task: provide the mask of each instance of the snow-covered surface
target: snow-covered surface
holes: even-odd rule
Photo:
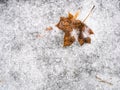
[[[0,0],[0,90],[120,90],[120,1],[118,0]],[[76,42],[69,47],[63,48],[63,37],[64,33],[62,31],[55,27],[55,25],[59,20],[59,16],[67,16],[67,13],[70,12],[75,13],[80,8],[80,15],[77,19],[83,20],[90,10],[93,5],[96,6],[91,16],[87,19],[85,23],[93,30],[95,34],[91,36],[92,40],[92,44],[85,44],[81,46]],[[95,77],[97,76],[104,80],[113,84],[111,85],[107,83],[101,82]],[[45,28],[49,26],[53,27],[53,31],[46,31]]]

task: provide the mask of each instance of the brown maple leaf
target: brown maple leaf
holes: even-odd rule
[[[82,45],[85,43],[91,43],[91,39],[92,38],[88,37],[85,38],[83,33],[87,33],[86,32],[90,35],[90,34],[94,34],[94,32],[84,23],[87,18],[90,14],[94,7],[93,5],[93,7],[88,15],[83,21],[83,22],[79,20],[76,20],[76,19],[78,16],[80,11],[77,11],[75,15],[72,15],[69,11],[68,16],[69,17],[60,17],[60,20],[56,26],[61,30],[64,31],[65,35],[64,36],[64,45],[62,46],[70,46],[75,40],[74,36],[71,36],[71,31],[72,33],[73,29],[75,29],[79,31],[78,40],[79,44]]]
[[[63,44],[64,48],[66,46],[70,46],[75,40],[74,36],[71,36],[70,32],[65,32],[64,39],[64,46]]]

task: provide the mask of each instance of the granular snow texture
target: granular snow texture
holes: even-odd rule
[[[120,0],[0,0],[0,90],[120,90]],[[95,34],[91,36],[92,41],[91,44],[85,44],[81,47],[77,41],[69,47],[63,48],[63,39],[64,33],[55,26],[56,23],[58,23],[60,16],[67,16],[68,12],[75,13],[80,8],[80,14],[78,19],[82,20],[86,17],[90,10],[93,5],[96,6],[94,10],[90,16],[85,23],[93,30]],[[53,30],[49,31],[44,30],[49,26],[53,26]],[[99,80],[100,77],[104,81]]]

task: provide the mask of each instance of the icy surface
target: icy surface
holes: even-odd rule
[[[120,0],[0,0],[0,90],[120,90]],[[85,44],[81,47],[76,41],[72,46],[65,48],[62,47],[63,43],[63,37],[64,33],[62,31],[55,27],[55,25],[59,20],[59,16],[67,16],[67,13],[70,12],[75,13],[80,8],[80,15],[78,18],[81,20],[83,20],[93,5],[96,6],[91,16],[87,19],[85,23],[93,30],[95,34],[91,36],[92,40],[92,44]],[[95,77],[97,76],[104,80],[113,84],[113,85],[103,82],[99,82],[101,81]],[[47,31],[44,29],[49,26],[53,26],[53,30]]]

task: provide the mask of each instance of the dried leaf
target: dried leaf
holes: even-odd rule
[[[66,46],[70,46],[75,40],[74,36],[72,36],[71,37],[70,32],[66,32],[64,36],[64,46],[63,44],[64,48]]]
[[[94,34],[94,33],[88,26],[83,23],[81,24],[82,30],[83,31],[85,32],[86,30],[88,34]]]
[[[50,26],[45,29],[48,31],[52,30],[54,29]]]
[[[90,34],[94,34],[94,33],[90,28],[88,32]]]
[[[84,41],[87,43],[91,43],[91,38],[90,37],[86,37],[85,39],[84,37]]]
[[[74,29],[78,29],[81,25],[81,21],[79,20],[73,20],[72,22],[72,26]]]
[[[88,32],[90,34],[94,34],[92,30],[88,28],[88,26],[79,20],[76,20],[76,19],[78,16],[80,12],[81,11],[77,11],[75,15],[74,16],[70,13],[68,13],[68,17],[60,17],[60,20],[56,26],[63,31],[64,31],[65,35],[64,36],[64,45],[62,46],[69,46],[75,41],[75,37],[70,35],[72,34],[70,32],[74,31],[72,30],[75,29],[79,31],[78,41],[80,45],[83,45],[85,43],[91,43],[91,38],[90,37],[84,38],[84,37],[83,33]]]
[[[84,36],[81,30],[78,37],[78,41],[81,46],[84,44]]]
[[[82,46],[84,43],[84,39],[78,39],[80,45]]]
[[[68,14],[68,18],[71,19],[73,19],[74,16],[69,12]]]
[[[77,19],[78,16],[80,12],[80,10],[78,10],[75,14],[73,18],[76,19]]]
[[[64,32],[67,31],[71,32],[73,29],[71,24],[72,22],[69,18],[61,17],[59,22],[56,26],[60,29],[64,31]]]

